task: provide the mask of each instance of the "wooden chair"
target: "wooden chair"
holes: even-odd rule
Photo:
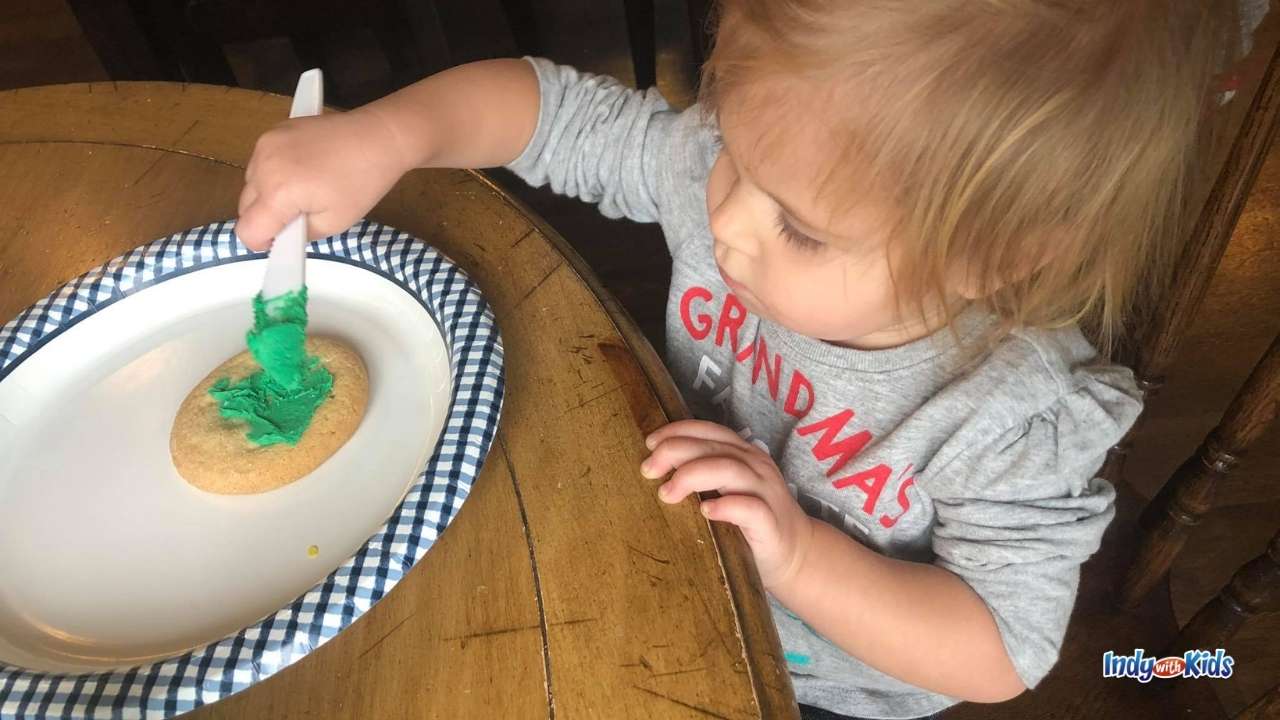
[[[1280,336],[1276,337],[1216,426],[1193,455],[1176,472],[1144,513],[1145,536],[1123,586],[1121,602],[1132,608],[1165,573],[1205,512],[1209,511],[1216,483],[1235,465],[1239,457],[1275,419],[1280,406]],[[1186,650],[1228,648],[1228,643],[1249,620],[1261,614],[1280,612],[1280,529],[1254,560],[1240,567],[1227,584],[1189,620],[1162,655],[1182,655]],[[1280,718],[1280,685],[1276,686],[1238,717],[1243,718]],[[1181,705],[1190,706],[1204,703],[1186,692]]]
[[[1274,420],[1280,407],[1280,337],[1277,337],[1224,414],[1222,421],[1204,440],[1194,455],[1183,463],[1144,512],[1142,523],[1147,533],[1122,589],[1121,604],[1130,608],[1135,607],[1167,572],[1195,526],[1210,508],[1217,483],[1237,464],[1239,458]],[[1183,632],[1199,639],[1219,638],[1219,646],[1249,614],[1280,611],[1280,537],[1279,533],[1271,542],[1270,550],[1241,570],[1215,603],[1211,613],[1208,606]]]
[[[1205,295],[1273,139],[1280,110],[1280,46],[1266,68],[1257,93],[1195,227],[1182,252],[1160,313],[1155,313],[1138,343],[1135,370],[1140,389],[1150,397],[1164,385],[1164,374]],[[1122,588],[1121,606],[1132,608],[1163,578],[1186,540],[1188,532],[1210,506],[1216,481],[1236,464],[1239,455],[1256,439],[1274,418],[1280,390],[1280,360],[1274,343],[1212,434],[1204,442],[1197,453],[1176,472],[1143,514],[1144,540]],[[1108,473],[1119,478],[1128,443],[1114,448]]]
[[[1137,340],[1133,362],[1140,389],[1150,397],[1164,385],[1164,376],[1207,291],[1275,135],[1280,106],[1280,49],[1278,45],[1270,58],[1249,109],[1179,259],[1163,301]],[[1215,488],[1253,442],[1271,425],[1280,409],[1280,339],[1276,337],[1212,431],[1165,484],[1140,515],[1140,537],[1134,557],[1120,585],[1118,606],[1133,611],[1167,578],[1169,570],[1213,502]],[[1197,612],[1165,650],[1166,654],[1181,654],[1184,650],[1222,648],[1252,616],[1280,611],[1280,536],[1279,532],[1257,558],[1240,568],[1218,595]],[[1238,718],[1280,717],[1280,684],[1243,713]],[[1106,471],[1115,480],[1121,478],[1128,440],[1110,455]],[[1185,699],[1184,705],[1204,702]]]

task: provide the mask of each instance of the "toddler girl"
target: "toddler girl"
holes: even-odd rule
[[[1131,373],[1104,360],[1076,326],[1087,319],[1106,343],[1121,327],[1139,279],[1165,256],[1226,22],[1212,3],[1177,0],[725,0],[698,106],[676,113],[657,95],[542,60],[487,61],[451,69],[352,112],[287,122],[260,138],[247,172],[237,233],[258,249],[294,215],[308,212],[313,236],[337,233],[359,219],[409,168],[507,166],[527,181],[597,204],[605,215],[661,224],[673,261],[667,324],[669,368],[699,420],[673,423],[651,434],[641,472],[671,504],[695,492],[718,491],[700,505],[707,517],[742,529],[767,590],[799,701],[813,717],[908,718],[931,715],[961,700],[1000,702],[1036,685],[1055,663],[1074,601],[1080,565],[1094,552],[1113,513],[1114,489],[1096,475],[1108,449],[1123,436],[1142,408]]]

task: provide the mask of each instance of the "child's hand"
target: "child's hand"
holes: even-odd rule
[[[768,455],[745,441],[729,428],[711,422],[690,420],[669,424],[650,435],[645,442],[653,452],[641,465],[642,475],[654,480],[674,470],[671,478],[659,488],[659,498],[668,503],[678,503],[693,492],[719,491],[721,497],[701,501],[701,510],[708,519],[732,523],[739,527],[748,543],[764,585],[769,589],[787,582],[802,565],[812,537],[812,522],[792,497],[776,465]]]
[[[236,233],[246,246],[259,251],[268,247],[273,237],[300,212],[308,214],[308,235],[312,240],[340,232],[364,216],[410,167],[399,148],[395,130],[375,112],[358,110],[286,121],[260,136],[245,173],[246,183],[240,197]]]

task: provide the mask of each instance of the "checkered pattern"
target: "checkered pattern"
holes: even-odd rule
[[[504,391],[502,346],[492,314],[476,286],[439,252],[404,233],[366,221],[314,245],[310,255],[352,263],[391,278],[420,300],[436,320],[451,350],[453,398],[450,414],[434,453],[392,517],[357,553],[316,586],[271,617],[236,634],[173,659],[124,671],[78,675],[36,673],[0,664],[0,720],[36,718],[166,718],[233,694],[283,669],[340,632],[387,593],[429,549],[466,499],[495,433]],[[238,244],[229,221],[197,228],[145,245],[75,279],[27,309],[0,330],[0,383],[7,373],[59,333],[100,308],[179,274],[225,263],[261,257]]]

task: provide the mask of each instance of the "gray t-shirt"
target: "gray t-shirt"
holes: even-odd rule
[[[717,134],[697,108],[677,114],[655,91],[637,92],[613,80],[534,59],[542,91],[537,132],[511,169],[530,183],[597,204],[605,215],[661,224],[674,261],[667,318],[668,366],[695,415],[726,424],[773,456],[803,509],[884,555],[939,565],[964,579],[989,606],[1018,675],[1030,688],[1055,664],[1074,601],[1080,564],[1094,552],[1113,513],[1114,488],[1095,476],[1109,447],[1120,439],[1141,411],[1139,395],[1129,370],[1103,362],[1077,329],[1015,331],[976,364],[955,341],[980,331],[991,318],[974,309],[961,314],[954,329],[895,348],[867,352],[835,346],[797,334],[747,312],[721,279],[715,266],[705,198],[706,179],[718,151]],[[873,718],[908,718],[926,715],[958,702],[889,677],[840,650],[775,602],[773,611],[799,701],[841,713]]]

